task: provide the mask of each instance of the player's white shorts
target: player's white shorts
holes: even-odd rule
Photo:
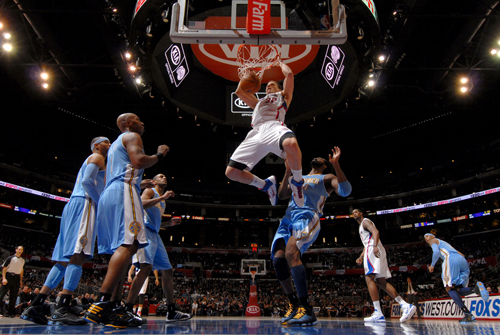
[[[442,264],[442,277],[443,283],[445,287],[452,287],[453,285],[467,287],[469,282],[470,271],[469,266],[467,260],[462,256],[453,254],[446,256]]]
[[[125,183],[119,181],[115,181],[104,190],[100,197],[98,207],[96,223],[97,231],[98,248],[100,254],[106,253],[111,255],[119,247],[124,244],[131,245],[137,240],[139,244],[139,249],[145,247],[148,243],[145,232],[142,202],[140,198],[139,191],[136,186]]]
[[[296,245],[302,255],[313,243],[317,238],[321,228],[319,217],[317,213],[313,211],[299,209],[301,210],[294,210],[286,214],[282,219],[274,237],[271,249],[271,257],[274,257],[276,250],[274,250],[276,241],[283,237],[286,245],[291,235],[297,239]]]
[[[65,207],[61,218],[60,231],[52,256],[53,261],[68,262],[73,254],[79,254],[83,252],[89,259],[93,257],[95,240],[96,236],[95,227],[96,208],[95,204],[90,197],[73,197]]]
[[[139,249],[133,257],[132,264],[138,268],[140,268],[140,264],[150,264],[153,266],[153,270],[159,270],[157,271],[168,270],[172,268],[169,260],[168,255],[160,236],[156,231],[146,228],[146,235],[149,243],[144,249]]]
[[[373,246],[368,246],[365,251],[363,260],[364,264],[365,275],[375,274],[375,278],[390,278],[392,277],[389,269],[387,260],[386,251],[384,247],[379,247],[380,254],[382,254],[378,258],[374,256],[373,250]]]
[[[280,140],[283,135],[287,133],[293,133],[290,129],[283,125],[278,121],[269,121],[258,126],[249,131],[244,141],[236,149],[230,159],[236,162],[243,164],[247,166],[246,170],[252,170],[253,167],[270,152],[284,159],[286,158],[285,152],[280,147]]]

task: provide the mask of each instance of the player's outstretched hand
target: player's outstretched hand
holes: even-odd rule
[[[174,191],[168,190],[170,191],[166,191],[162,196],[163,199],[167,199],[171,197],[174,197],[175,195]]]
[[[181,222],[181,218],[175,217],[170,220],[172,226],[179,225]]]
[[[142,180],[140,186],[141,189],[150,188],[152,188],[156,186],[156,182],[152,179],[144,179],[146,180]]]
[[[163,156],[167,156],[166,155],[169,151],[169,147],[166,145],[160,145],[158,148],[157,152],[163,154]]]
[[[329,154],[329,162],[332,164],[338,163],[340,155],[341,155],[341,151],[339,147],[335,146],[332,150],[332,154]]]

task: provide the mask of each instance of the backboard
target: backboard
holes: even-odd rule
[[[215,7],[217,2],[211,3],[213,8],[203,11],[196,8],[193,0],[178,0],[172,7],[172,16],[170,32],[170,39],[176,43],[199,44],[241,44],[264,45],[276,44],[283,45],[291,44],[306,45],[335,45],[344,44],[347,39],[345,7],[339,4],[339,0],[329,0],[322,2],[304,2],[300,5],[294,2],[288,2],[280,0],[270,0],[270,34],[249,34],[246,23],[247,17],[248,0],[232,0],[231,6],[227,6],[227,2],[219,2],[219,7]]]
[[[253,278],[256,275],[266,275],[266,261],[262,259],[242,259],[241,264],[241,274],[244,275],[252,275]],[[254,272],[254,274],[251,273]]]

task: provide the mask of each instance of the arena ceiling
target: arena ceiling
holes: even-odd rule
[[[228,155],[245,136],[248,128],[228,125],[186,112],[164,97],[152,82],[142,86],[135,83],[124,53],[136,44],[138,34],[130,29],[136,1],[60,0],[7,0],[2,2],[0,12],[2,31],[11,33],[12,52],[0,52],[0,71],[3,127],[1,157],[2,161],[23,161],[31,158],[62,161],[77,167],[87,154],[88,144],[93,137],[104,134],[113,140],[118,134],[115,121],[120,112],[136,112],[146,124],[144,140],[147,153],[154,153],[156,146],[165,143],[172,147],[166,173],[186,178],[224,180],[224,169]],[[387,58],[381,63],[374,58],[374,87],[355,89],[333,107],[314,116],[288,125],[296,131],[305,161],[315,156],[325,156],[335,144],[343,149],[342,162],[347,173],[356,176],[377,174],[399,169],[409,172],[427,166],[439,165],[451,160],[467,160],[470,152],[480,150],[488,152],[499,140],[495,115],[500,101],[500,57],[491,53],[492,48],[500,49],[500,6],[496,0],[446,0],[374,1],[379,17],[381,44],[380,53]],[[211,83],[202,82],[192,87],[193,100]],[[41,69],[49,73],[48,90],[42,87]],[[461,76],[466,76],[468,93],[459,93]],[[282,171],[282,166],[266,166],[262,164],[261,170]],[[205,100],[207,106],[220,97],[215,96]],[[2,43],[8,41],[2,34]],[[356,3],[352,0],[340,3]],[[165,0],[167,8],[171,1]]]

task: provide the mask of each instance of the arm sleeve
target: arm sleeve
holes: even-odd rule
[[[95,164],[91,163],[87,165],[82,181],[82,186],[85,191],[92,199],[96,204],[98,203],[100,195],[97,190],[97,188],[94,182],[96,178],[99,171],[99,167]]]
[[[433,253],[432,262],[431,266],[435,266],[440,257],[440,252],[437,244],[432,244]]]
[[[5,261],[3,265],[1,266],[6,267],[8,267],[10,263],[12,258],[13,258],[13,256],[9,256]]]
[[[343,197],[345,197],[349,196],[352,190],[352,187],[349,181],[344,181],[346,182],[339,183],[338,186],[338,194]]]

